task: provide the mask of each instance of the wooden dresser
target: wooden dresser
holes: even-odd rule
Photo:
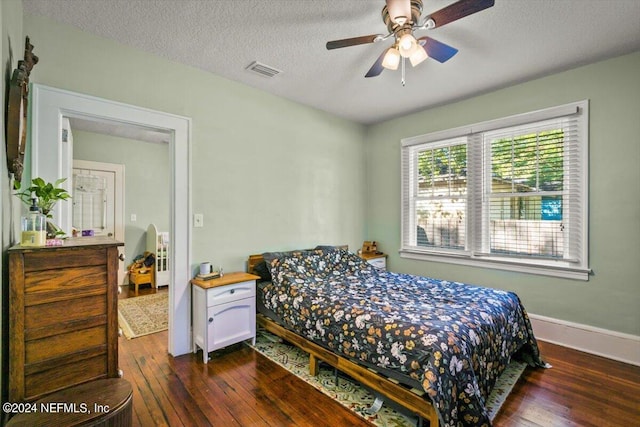
[[[52,392],[97,379],[118,377],[118,349],[117,290],[118,246],[124,245],[110,238],[79,238],[66,240],[64,246],[39,248],[15,246],[9,249],[10,292],[9,299],[9,402],[32,401]]]

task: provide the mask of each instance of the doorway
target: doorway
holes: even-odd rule
[[[117,127],[122,126],[135,129],[140,132],[151,131],[169,136],[170,165],[170,231],[172,238],[170,253],[171,284],[169,288],[169,333],[168,352],[174,356],[189,353],[191,349],[191,327],[190,323],[191,301],[189,283],[191,276],[191,226],[190,151],[191,122],[189,118],[152,110],[55,88],[34,84],[31,91],[32,120],[31,133],[31,176],[53,181],[59,178],[69,178],[72,174],[72,147],[62,141],[61,134],[63,117],[74,117],[98,122]],[[71,230],[71,211],[67,204],[58,203],[53,214],[54,220],[66,230]]]

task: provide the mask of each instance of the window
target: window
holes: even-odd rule
[[[588,101],[567,105],[402,140],[402,239],[401,256],[466,264],[582,279],[588,279],[587,239]]]

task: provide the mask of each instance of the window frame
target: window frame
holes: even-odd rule
[[[403,258],[440,262],[581,280],[588,280],[590,273],[588,254],[588,194],[589,100],[584,100],[563,105],[413,137],[401,139],[401,243],[399,254]],[[487,166],[483,161],[484,134],[516,126],[521,126],[565,117],[575,118],[577,125],[576,161],[579,169],[572,179],[579,186],[578,193],[573,194],[582,200],[578,208],[580,216],[572,239],[578,239],[576,259],[552,259],[533,256],[498,256],[481,252],[479,247],[486,238],[487,228],[483,223],[483,175]],[[416,228],[415,195],[412,188],[417,182],[417,154],[422,150],[440,146],[448,142],[467,138],[467,193],[465,250],[452,250],[436,247],[418,247],[415,242]],[[414,244],[410,244],[413,236]]]

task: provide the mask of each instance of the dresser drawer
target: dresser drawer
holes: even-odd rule
[[[226,303],[242,299],[255,297],[255,280],[249,280],[251,281],[246,281],[213,288],[207,290],[207,307]]]

